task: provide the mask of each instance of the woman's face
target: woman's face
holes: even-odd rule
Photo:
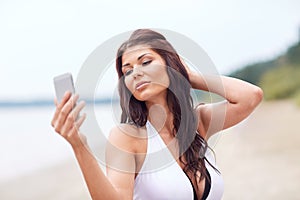
[[[168,75],[166,71],[166,67],[164,59],[152,49],[139,46],[126,50],[122,57],[122,70],[124,77],[125,85],[134,96],[137,99],[141,101],[147,101],[158,97],[158,95],[162,95],[166,94],[166,89],[169,85],[169,79]]]

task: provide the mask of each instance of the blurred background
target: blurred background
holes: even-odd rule
[[[236,77],[260,86],[264,91],[265,99],[250,117],[238,125],[218,134],[217,144],[213,147],[216,154],[217,163],[224,178],[225,184],[224,199],[299,199],[300,179],[300,33],[300,2],[296,0],[259,1],[229,0],[222,1],[210,0],[192,0],[180,1],[176,0],[128,1],[103,0],[71,1],[4,0],[0,2],[0,169],[0,199],[10,200],[19,199],[90,199],[83,179],[70,147],[65,141],[52,130],[50,123],[54,110],[53,99],[54,95],[53,76],[70,71],[75,79],[82,65],[93,50],[103,42],[118,34],[140,28],[155,28],[168,29],[182,34],[193,40],[203,48],[214,63],[220,74]],[[108,131],[114,124],[111,107],[105,100],[97,104],[97,119],[102,122],[104,132]],[[117,79],[114,70],[108,70],[102,87],[98,89],[97,97],[101,100],[109,98],[115,90]]]

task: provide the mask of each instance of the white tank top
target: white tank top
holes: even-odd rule
[[[134,191],[133,200],[164,200],[168,199],[177,200],[193,200],[193,187],[189,179],[182,169],[178,164],[168,149],[161,137],[149,121],[146,124],[148,140],[147,145],[147,151],[144,162],[135,180],[134,187]],[[205,164],[211,178],[211,187],[208,195],[207,200],[218,200],[222,198],[224,187],[223,179],[218,172],[216,172],[205,160]],[[209,150],[204,154],[211,164],[215,166],[215,161],[213,158],[213,153]]]

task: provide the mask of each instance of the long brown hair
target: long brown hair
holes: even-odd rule
[[[200,181],[205,177],[208,178],[204,160],[206,160],[204,155],[208,145],[207,143],[201,135],[197,133],[198,118],[195,111],[190,93],[191,87],[187,72],[178,55],[175,50],[162,34],[148,29],[138,29],[131,34],[130,38],[121,45],[117,52],[116,65],[116,69],[118,73],[119,81],[118,90],[119,88],[120,103],[122,111],[121,118],[121,123],[130,123],[140,127],[145,126],[147,121],[148,113],[145,102],[137,100],[130,92],[125,85],[124,80],[124,76],[122,72],[122,54],[129,48],[138,45],[145,45],[160,55],[165,61],[167,68],[167,72],[170,80],[170,84],[167,90],[167,100],[169,109],[173,116],[173,135],[178,140],[180,160],[185,165],[184,170],[185,173],[189,172],[193,174],[193,178],[197,181],[197,172],[201,172]],[[184,161],[182,158],[183,155]]]

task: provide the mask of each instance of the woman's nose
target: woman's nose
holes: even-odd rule
[[[139,76],[143,76],[143,72],[141,68],[142,67],[138,65],[134,65],[136,66],[133,66],[133,77],[136,78]]]

